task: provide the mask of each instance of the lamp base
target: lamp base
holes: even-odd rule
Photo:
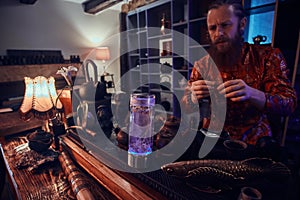
[[[56,117],[55,117],[49,120],[49,127],[51,132],[53,133],[54,137],[54,146],[55,150],[59,150],[60,149],[59,140],[59,136],[67,134],[66,133],[65,127],[63,122]]]

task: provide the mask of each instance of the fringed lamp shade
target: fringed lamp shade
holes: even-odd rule
[[[104,63],[105,61],[110,59],[110,52],[108,47],[100,47],[96,49],[96,59],[98,60],[102,60]]]
[[[104,63],[106,63],[104,62],[110,59],[110,52],[108,47],[98,47],[96,50],[96,59],[98,60],[102,60],[103,65]],[[109,73],[105,72],[105,66],[104,64],[103,67],[103,74],[105,75],[109,75],[107,74]]]
[[[53,118],[56,114],[57,110],[62,110],[62,104],[58,98],[55,87],[55,79],[52,77],[48,78],[48,79],[42,76],[38,76],[33,79],[26,77],[24,78],[25,86],[25,93],[24,97],[23,102],[19,110],[22,120],[28,120],[33,117],[44,120]]]

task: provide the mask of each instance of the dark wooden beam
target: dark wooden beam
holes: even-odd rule
[[[20,3],[27,4],[31,4],[32,5],[38,0],[20,0]]]
[[[95,14],[114,5],[120,2],[122,2],[122,0],[88,0],[82,3],[82,4],[84,11],[85,12],[91,14]]]

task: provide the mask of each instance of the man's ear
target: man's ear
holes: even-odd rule
[[[246,16],[245,18],[244,16],[240,21],[240,30],[243,32],[246,26],[247,20]]]

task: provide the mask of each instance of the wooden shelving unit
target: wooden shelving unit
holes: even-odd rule
[[[171,106],[168,112],[180,117],[180,107],[178,102],[183,94],[184,90],[181,83],[183,78],[188,81],[194,62],[204,56],[209,45],[209,39],[206,22],[206,18],[209,1],[207,0],[202,1],[196,0],[159,0],[129,12],[126,17],[128,64],[129,76],[125,79],[126,86],[123,85],[123,90],[128,93],[137,92],[144,92],[155,93],[158,105],[162,102],[168,101]],[[245,0],[244,4],[250,15],[275,10],[275,2],[267,3],[252,8],[250,0]],[[161,69],[167,69],[170,65],[171,68],[169,75],[169,88],[161,89],[160,85],[164,83],[166,78],[166,73]],[[164,31],[161,30],[163,17],[165,27]]]
[[[177,104],[179,99],[178,95],[183,95],[183,89],[179,83],[182,78],[188,80],[194,61],[200,58],[199,49],[209,46],[206,37],[206,16],[207,1],[187,0],[160,0],[139,8],[127,14],[126,21],[128,56],[129,74],[127,83],[123,90],[128,93],[137,92],[144,92],[156,94],[156,103],[163,105],[167,102],[171,105],[164,107],[169,114],[180,115],[180,108]],[[164,31],[162,28],[162,20],[164,20]]]

